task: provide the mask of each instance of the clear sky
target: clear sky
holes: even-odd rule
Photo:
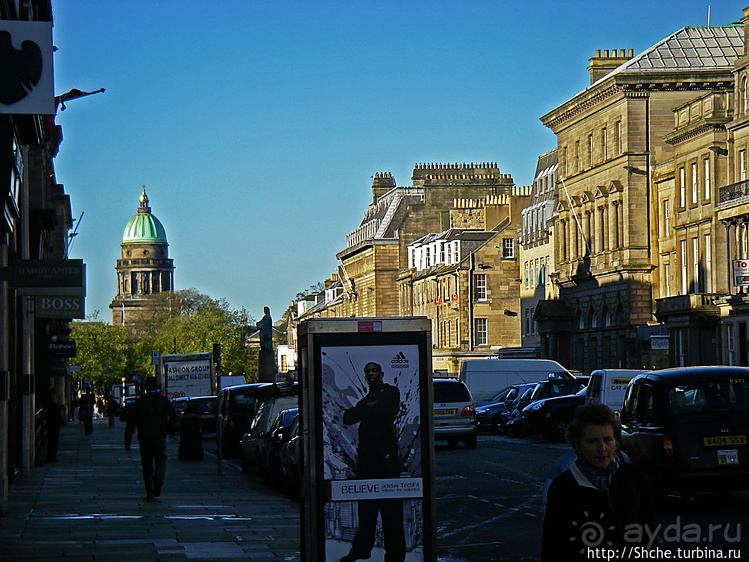
[[[277,320],[296,294],[336,271],[336,253],[345,248],[347,234],[358,226],[371,199],[371,177],[378,172],[392,172],[398,185],[410,185],[414,163],[494,162],[519,185],[531,184],[538,156],[555,147],[555,136],[538,119],[589,85],[587,66],[596,49],[634,49],[635,55],[685,26],[707,25],[722,25],[739,21],[745,2],[681,0],[427,1],[332,1],[53,0],[56,94],[76,88],[89,92],[104,87],[107,92],[71,101],[55,120],[63,126],[64,140],[55,161],[57,178],[71,197],[74,218],[84,215],[70,249],[70,258],[82,258],[87,265],[87,314],[97,310],[105,321],[112,321],[109,304],[116,293],[115,267],[126,222],[136,213],[141,187],[145,183],[153,213],[164,224],[175,265],[175,288],[192,288],[260,318],[266,305]]]

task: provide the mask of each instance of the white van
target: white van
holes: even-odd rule
[[[484,404],[501,391],[511,385],[536,382],[550,378],[575,378],[572,374],[556,361],[545,359],[467,359],[461,363],[460,378],[468,387],[476,405]]]
[[[602,403],[607,405],[613,410],[619,412],[622,408],[625,394],[628,383],[637,375],[646,371],[643,370],[607,369],[598,369],[591,372],[589,383],[587,387],[585,403]]]

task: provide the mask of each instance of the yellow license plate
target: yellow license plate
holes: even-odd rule
[[[456,411],[455,409],[435,409],[434,411],[434,415],[439,416],[451,415],[455,415]]]
[[[732,436],[726,436],[704,437],[703,440],[703,445],[706,447],[730,446],[739,445],[747,445],[747,439],[746,435],[734,435]]]
[[[718,461],[719,465],[732,465],[739,464],[738,457],[738,452],[735,448],[731,450],[717,450],[718,457]]]

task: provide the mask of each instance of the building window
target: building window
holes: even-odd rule
[[[705,264],[704,279],[704,290],[707,294],[712,292],[711,270],[712,268],[711,239],[711,234],[705,234],[704,239]]]
[[[739,171],[740,181],[746,181],[746,150],[741,150],[739,154],[740,158],[739,159],[740,170]]]
[[[746,76],[744,76],[741,83],[741,93],[742,105],[743,113],[746,114],[749,110],[749,92],[748,94],[749,87],[748,80]]]
[[[588,164],[589,168],[592,168],[593,164],[593,136],[592,134],[588,136]]]
[[[670,264],[666,263],[664,267],[664,276],[665,296],[670,298],[671,294],[671,287],[670,268]]]
[[[701,292],[700,289],[699,277],[701,266],[700,268],[699,251],[699,240],[696,236],[692,240],[693,273],[692,280],[693,288],[693,292],[697,293]]]
[[[580,155],[580,142],[576,140],[575,145],[575,173],[580,172],[581,168]]]
[[[545,283],[548,284],[549,280],[549,271],[550,257],[546,255],[545,264]]]
[[[697,205],[698,199],[698,192],[697,169],[697,164],[692,162],[691,167],[691,172],[692,194],[692,203]]]
[[[680,207],[682,208],[686,206],[686,188],[685,167],[679,168],[680,194]]]
[[[604,128],[601,131],[601,139],[602,157],[605,162],[608,159],[607,144],[607,130],[608,129]]]
[[[475,341],[475,345],[479,346],[488,344],[487,318],[475,318],[474,321],[475,328],[474,333]]]
[[[619,156],[622,152],[622,125],[620,120],[615,123],[615,131],[616,139],[615,137],[616,147],[616,152]]]
[[[524,279],[525,289],[529,288],[529,282],[530,284],[529,275],[529,262],[526,261],[524,264]]]
[[[680,242],[681,256],[680,254],[681,264],[681,294],[685,295],[688,294],[688,280],[687,273],[686,240],[681,240]]]
[[[663,202],[663,219],[664,231],[662,232],[662,236],[668,237],[670,233],[670,215],[669,200],[665,199]]]
[[[566,145],[562,150],[562,157],[564,174],[565,178],[569,176],[568,169],[568,151]]]
[[[711,198],[710,166],[710,162],[709,158],[705,158],[703,162],[704,166],[704,199],[708,202]]]
[[[474,300],[482,301],[487,299],[487,281],[486,274],[474,274]]]
[[[515,258],[515,242],[513,238],[504,238],[503,241],[503,258],[508,259]]]

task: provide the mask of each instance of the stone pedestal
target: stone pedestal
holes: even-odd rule
[[[276,382],[276,369],[274,353],[272,350],[260,349],[258,361],[258,382]]]

